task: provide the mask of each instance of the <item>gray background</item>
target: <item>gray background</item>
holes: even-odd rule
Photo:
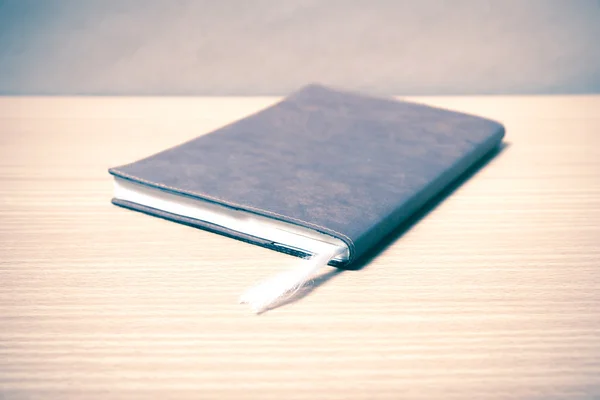
[[[301,0],[279,1],[164,1],[0,0],[0,94],[114,94],[229,95],[284,94],[308,82],[318,82],[377,93],[402,94],[600,93],[600,0],[554,1],[375,1]]]

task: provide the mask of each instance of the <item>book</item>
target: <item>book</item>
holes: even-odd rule
[[[420,208],[501,143],[505,130],[502,124],[486,118],[409,102],[374,97],[313,84],[298,90],[272,106],[184,143],[132,163],[109,169],[115,184],[113,203],[119,206],[196,227],[310,260],[309,266],[286,278],[290,288],[280,280],[271,297],[264,295],[256,309],[263,309],[284,293],[288,293],[322,265],[328,264],[342,268],[351,268],[352,264]],[[250,298],[263,296],[255,291]]]

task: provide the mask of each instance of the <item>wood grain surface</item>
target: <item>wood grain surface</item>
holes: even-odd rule
[[[501,399],[600,399],[600,96],[565,97],[441,97],[414,100],[494,118],[506,124],[506,148],[411,225],[401,228],[357,271],[326,270],[292,302],[257,317],[236,300],[246,287],[291,265],[293,257],[110,205],[112,182],[106,168],[134,160],[200,135],[275,102],[274,98],[0,98],[0,399],[128,399],[147,398],[198,399]]]

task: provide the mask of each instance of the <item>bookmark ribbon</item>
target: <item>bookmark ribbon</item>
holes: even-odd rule
[[[259,314],[277,306],[290,298],[311,279],[314,274],[327,265],[331,260],[344,252],[345,248],[335,246],[314,255],[307,259],[301,260],[299,265],[274,276],[250,288],[244,292],[240,298],[240,303],[244,304],[248,304],[255,313]]]

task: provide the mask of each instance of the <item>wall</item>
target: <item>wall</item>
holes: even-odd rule
[[[0,94],[196,94],[223,95],[284,94],[308,82],[321,82],[354,89],[389,94],[600,93],[600,0],[456,1],[344,1],[334,0],[242,1],[62,0],[0,0]]]

